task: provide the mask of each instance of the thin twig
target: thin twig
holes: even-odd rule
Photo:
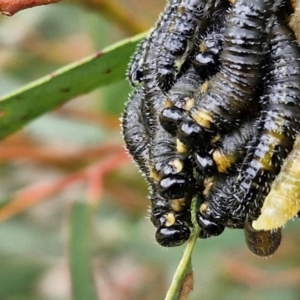
[[[62,1],[60,0],[0,0],[0,12],[5,15],[10,16],[11,16],[20,11],[29,8],[36,6],[51,4],[56,3]]]
[[[193,289],[192,280],[193,280],[192,275],[192,269],[191,258],[194,246],[199,235],[200,230],[198,225],[196,221],[195,222],[195,217],[198,205],[197,204],[197,200],[193,198],[192,207],[191,205],[193,227],[190,239],[189,239],[185,250],[181,260],[174,274],[172,282],[166,295],[165,300],[182,300],[187,299],[188,293]]]

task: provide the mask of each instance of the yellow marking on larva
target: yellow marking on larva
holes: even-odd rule
[[[185,7],[184,6],[180,6],[177,8],[177,12],[181,13],[182,14],[186,13],[185,12]]]
[[[183,99],[185,100],[185,104],[182,107],[184,110],[189,111],[194,107],[194,98],[186,97]]]
[[[164,106],[167,108],[174,106],[173,105],[172,101],[168,98],[166,98]]]
[[[176,149],[178,154],[185,154],[189,151],[188,150],[184,144],[178,139],[176,139]]]
[[[191,113],[193,119],[201,126],[206,128],[210,128],[213,121],[213,119],[211,115],[208,111],[200,110],[195,110],[197,111],[193,111],[192,114]]]
[[[179,174],[183,169],[183,162],[179,159],[175,159],[167,164],[169,164],[169,165],[174,167]]]
[[[253,222],[253,228],[257,230],[272,230],[283,226],[287,221],[295,216],[300,210],[300,136],[299,134],[294,144],[294,148],[285,160],[279,174],[274,181],[272,185],[271,190],[264,202],[261,212],[261,214],[257,220]]]
[[[230,155],[226,155],[219,151],[220,150],[215,150],[212,155],[212,157],[217,167],[218,171],[218,172],[223,173],[227,171],[235,161],[235,157]]]
[[[208,204],[205,202],[201,204],[199,210],[200,212],[205,214],[207,212],[208,208]]]
[[[160,174],[156,171],[154,167],[150,166],[149,169],[149,174],[152,179],[157,182],[158,182],[162,179],[161,178]]]
[[[202,94],[203,93],[207,93],[207,92],[209,88],[209,81],[205,81],[201,86],[200,90]]]
[[[203,195],[206,197],[208,196],[211,189],[214,183],[214,177],[208,177],[206,178],[205,178],[203,183],[205,188],[203,191]]]
[[[175,216],[173,212],[169,212],[166,216],[166,219],[165,226],[169,227],[173,225],[175,222],[176,221]]]
[[[202,53],[206,51],[207,49],[206,45],[202,42],[198,45],[200,46],[198,47],[200,52]]]
[[[178,212],[182,211],[186,206],[187,203],[186,202],[184,198],[179,198],[181,199],[172,200],[172,202],[171,207],[173,211]]]
[[[213,144],[220,140],[221,136],[222,135],[218,134],[216,136],[211,139],[211,143]]]
[[[280,133],[276,132],[272,132],[268,135],[271,137],[271,141],[268,148],[270,149],[265,153],[266,154],[262,157],[257,159],[257,160],[261,165],[263,170],[272,170],[273,166],[272,165],[272,159],[274,154],[274,150],[275,148],[280,142],[284,137],[284,135]]]
[[[170,33],[174,32],[174,22],[172,22],[169,27],[168,30],[169,34]]]

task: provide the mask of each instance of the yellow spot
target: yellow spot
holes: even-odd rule
[[[203,192],[203,194],[206,198],[208,196],[211,189],[214,183],[214,177],[208,177],[204,179],[204,186],[205,188]]]
[[[207,93],[207,92],[209,88],[209,81],[206,81],[202,84],[201,89],[201,93]]]
[[[212,144],[215,143],[220,140],[221,136],[222,135],[218,134],[216,136],[212,138],[211,142]]]
[[[183,6],[179,6],[177,9],[178,12],[182,14],[186,13],[185,12],[185,7]]]
[[[184,110],[189,111],[190,111],[193,106],[194,108],[194,98],[192,98],[186,97],[185,99],[184,97],[185,103],[182,107]]]
[[[272,159],[274,154],[274,150],[281,140],[284,139],[284,135],[280,133],[276,132],[271,132],[269,135],[271,140],[268,147],[269,148],[267,152],[265,153],[263,157],[255,159],[261,164],[261,165],[263,169],[268,170],[272,170],[273,166],[272,163]]]
[[[199,44],[199,51],[202,53],[206,51],[207,49],[206,45],[202,42]]]
[[[235,162],[235,158],[232,156],[228,155],[224,155],[221,151],[217,150],[215,150],[212,155],[214,161],[216,165],[219,172],[222,173],[226,172],[228,168],[230,168],[232,164],[233,163]]]
[[[171,34],[174,30],[174,23],[173,23],[169,26],[168,30]]]
[[[166,216],[166,221],[165,226],[169,227],[173,225],[175,222],[175,216],[173,212],[169,212]]]
[[[206,202],[205,202],[201,204],[199,210],[200,212],[205,214],[207,212],[208,208],[208,206]]]
[[[201,126],[206,128],[210,128],[213,121],[213,119],[211,115],[208,111],[200,110],[195,110],[194,112],[193,110],[191,114],[193,119]]]
[[[180,159],[176,159],[174,160],[170,162],[169,161],[169,165],[173,166],[179,174],[183,169],[183,164],[181,160]]]
[[[173,105],[172,101],[168,98],[166,98],[165,103],[165,107],[168,108],[173,106]]]
[[[182,211],[186,206],[187,204],[185,199],[183,198],[179,198],[181,199],[172,200],[172,202],[171,207],[173,211],[178,212]]]
[[[176,149],[179,155],[180,154],[185,154],[189,151],[188,150],[184,144],[178,139],[176,139]]]
[[[149,174],[152,179],[157,182],[159,182],[161,180],[161,176],[160,176],[159,172],[156,171],[155,168],[154,169],[151,165],[149,168]]]

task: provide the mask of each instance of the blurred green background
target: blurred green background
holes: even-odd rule
[[[163,299],[182,254],[184,246],[172,249],[164,249],[156,244],[154,238],[155,229],[147,218],[147,187],[131,160],[117,160],[123,150],[123,142],[120,134],[119,119],[130,89],[126,80],[73,100],[53,112],[34,121],[21,131],[2,141],[0,147],[0,205],[4,205],[20,196],[21,204],[32,199],[38,199],[18,215],[14,209],[10,217],[3,217],[0,226],[0,300],[59,300],[72,299],[133,300]],[[12,17],[0,16],[0,93],[5,94],[66,64],[80,59],[124,38],[129,37],[152,26],[165,3],[161,0],[132,0],[120,1],[78,0],[25,10]],[[299,222],[295,220],[284,227],[282,245],[274,256],[267,259],[257,258],[246,248],[242,231],[227,230],[221,237],[198,241],[193,257],[195,288],[189,299],[258,299],[300,299],[300,261],[298,257],[300,247]]]

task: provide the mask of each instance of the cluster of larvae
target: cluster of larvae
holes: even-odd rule
[[[156,229],[156,239],[159,244],[167,247],[180,245],[188,240],[192,226],[190,209],[192,197],[198,197],[199,204],[196,219],[201,229],[199,239],[219,235],[227,228],[244,229],[247,247],[258,256],[267,256],[275,252],[281,242],[281,228],[288,219],[296,215],[300,207],[289,199],[292,193],[296,196],[300,188],[299,161],[298,165],[292,160],[299,155],[300,141],[293,146],[300,129],[300,49],[293,32],[288,25],[289,18],[293,12],[293,6],[282,0],[170,0],[149,36],[139,44],[128,69],[128,77],[134,89],[126,105],[122,125],[126,147],[150,185],[150,218]],[[280,193],[288,186],[289,193]],[[281,177],[287,178],[285,187]],[[274,179],[274,190],[269,194]]]

